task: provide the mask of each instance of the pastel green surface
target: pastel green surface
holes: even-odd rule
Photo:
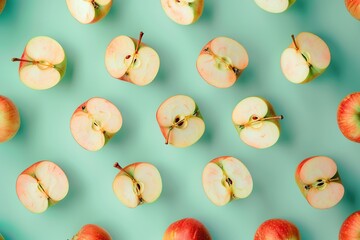
[[[19,109],[22,121],[21,129],[13,140],[0,145],[0,231],[7,240],[44,239],[61,240],[70,238],[86,223],[98,224],[108,230],[115,240],[159,240],[170,222],[186,217],[194,217],[206,225],[215,240],[252,239],[258,226],[268,218],[285,218],[296,224],[305,240],[336,240],[343,220],[360,206],[359,145],[344,138],[336,125],[337,106],[344,96],[360,89],[359,72],[359,56],[360,22],[351,17],[342,1],[319,0],[315,1],[298,1],[284,14],[273,14],[263,11],[251,0],[206,1],[204,15],[192,26],[177,25],[166,16],[161,7],[160,0],[115,1],[109,15],[95,25],[82,25],[71,16],[64,1],[13,0],[8,2],[0,18],[0,93],[12,99]],[[161,60],[160,72],[152,84],[142,87],[112,79],[105,69],[104,62],[105,49],[111,40],[118,35],[137,37],[141,30],[145,33],[143,41],[157,50]],[[24,47],[31,37],[46,35],[57,40],[64,48],[68,58],[68,68],[64,79],[51,90],[37,91],[28,88],[19,80],[18,64],[10,61],[11,57],[20,57]],[[74,141],[69,128],[70,117],[78,105],[95,96],[103,97],[113,102],[122,112],[124,122],[121,131],[99,152],[87,152]],[[16,177],[28,166],[42,159],[54,161],[66,172],[70,183],[70,191],[63,201],[39,215],[30,213],[18,200],[15,189]],[[302,196],[295,183],[294,174],[298,162],[312,155],[325,155],[335,159],[346,190],[344,198],[337,206],[328,210],[313,209]],[[270,149],[256,150],[241,142],[231,122],[232,110],[241,99],[255,95],[262,96],[270,101],[278,114],[284,114],[280,141]],[[248,67],[235,85],[228,89],[217,89],[204,82],[197,72],[195,65],[198,54],[207,42],[216,36],[227,36],[237,40],[247,49],[250,61]],[[189,148],[179,149],[165,145],[155,118],[156,109],[165,99],[176,94],[185,94],[193,97],[200,109],[206,124],[206,132],[200,141]],[[291,42],[290,34],[309,31],[318,35],[328,43],[332,56],[331,65],[323,75],[306,85],[296,85],[286,81],[280,69],[280,54]],[[204,167],[209,160],[224,155],[230,155],[242,160],[251,173],[254,181],[254,190],[247,199],[235,201],[224,207],[217,207],[208,200],[202,188],[201,175]],[[157,202],[129,210],[118,201],[112,190],[112,182],[118,171],[111,166],[118,160],[124,166],[137,161],[147,161],[158,167],[163,179],[163,192]]]

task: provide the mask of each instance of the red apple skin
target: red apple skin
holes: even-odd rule
[[[269,219],[260,225],[255,234],[254,240],[299,240],[301,239],[299,231],[297,227],[292,223],[286,220],[282,219]]]
[[[339,236],[339,240],[360,240],[360,211],[357,211],[350,215],[343,223],[340,229]]]
[[[352,16],[358,20],[360,20],[360,0],[345,0],[345,4],[347,9]]]
[[[337,115],[337,120],[339,128],[343,135],[350,140],[356,142],[360,143],[360,92],[355,92],[348,95],[343,99],[339,105]]]
[[[8,98],[0,95],[0,143],[5,142],[9,140],[15,136],[18,131],[20,127],[20,115],[17,108],[13,102]]]
[[[186,218],[175,222],[170,225],[167,229],[163,237],[163,240],[212,240],[211,236],[209,232],[203,224],[197,220],[192,218]]]
[[[112,239],[109,233],[104,229],[94,224],[86,224],[88,225],[84,225],[80,230],[72,239],[73,240],[110,240]]]

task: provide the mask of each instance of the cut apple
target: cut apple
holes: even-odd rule
[[[191,24],[195,22],[199,19],[202,14],[204,6],[204,0],[161,0],[162,7],[169,18],[175,22],[182,25],[187,25]]]
[[[160,60],[156,51],[142,43],[143,34],[141,31],[139,40],[136,40],[127,36],[119,36],[112,40],[106,50],[105,63],[107,70],[112,77],[132,83],[141,86],[151,83],[155,78],[158,72],[160,65]]]
[[[66,0],[67,5],[70,12],[73,17],[81,23],[86,24],[93,23],[97,22],[102,19],[107,15],[111,8],[112,4],[112,0]]]
[[[62,200],[67,195],[69,188],[68,180],[65,174],[61,168],[54,163],[49,161],[41,161],[34,164],[28,168],[20,174],[17,180],[16,187],[17,194],[20,201],[26,208],[32,212],[37,213],[41,213],[45,211],[49,207]]]
[[[295,175],[295,179],[298,186],[300,190],[311,206],[315,208],[324,209],[330,208],[336,205],[343,197],[344,193],[344,189],[338,172],[336,163],[331,159],[327,157],[323,156],[314,156],[316,157],[311,157],[304,160],[298,165]]]
[[[340,229],[339,236],[339,240],[360,240],[360,211],[359,211],[352,213],[343,223]]]
[[[235,199],[239,199],[248,197],[252,191],[253,187],[253,183],[251,175],[246,166],[239,160],[233,157],[225,156],[216,158],[207,164],[203,171],[202,178],[204,190],[207,196],[215,205],[220,206],[226,205],[226,204]]]
[[[79,106],[72,115],[70,124],[71,132],[74,138],[81,146],[87,150],[92,151],[96,151],[101,149],[120,129],[122,125],[122,116],[120,112],[117,107],[107,100],[102,98],[92,98]]]
[[[176,95],[165,100],[159,107],[157,111],[156,117],[160,128],[163,135],[165,139],[165,144],[170,144],[176,147],[187,147],[195,143],[200,139],[203,134],[205,130],[205,124],[203,120],[199,109],[193,99],[187,96],[183,95]]]
[[[255,0],[255,2],[259,7],[268,12],[273,13],[281,13],[287,10],[296,0],[259,0]]]
[[[350,140],[356,142],[360,143],[360,92],[356,92],[346,96],[339,105],[337,115],[337,120],[339,128],[344,136]]]
[[[20,123],[21,121],[19,112],[15,104],[8,98],[0,95],[0,143],[1,143],[5,142],[13,138],[17,133],[20,127]]]
[[[113,184],[113,190],[118,199],[126,206],[130,208],[134,208],[141,204],[155,202],[159,197],[162,191],[162,182],[160,174],[156,167],[151,164],[143,162],[138,162],[123,168],[116,162],[114,166],[120,170],[120,171],[115,178]]]
[[[232,86],[236,81],[239,77],[243,71],[248,65],[249,60],[247,52],[245,48],[239,43],[232,39],[225,37],[219,37],[212,40],[204,46],[197,60],[196,66],[199,73],[204,80],[211,85],[220,88],[227,88]]]

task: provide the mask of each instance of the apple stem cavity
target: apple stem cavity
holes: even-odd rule
[[[123,169],[117,161],[113,166],[121,171],[122,169],[123,171]]]
[[[31,63],[38,66],[45,66],[45,68],[40,68],[43,70],[47,69],[48,68],[53,68],[54,66],[55,65],[46,62],[40,61],[30,60],[18,58],[12,58],[12,62],[24,62]]]
[[[246,123],[239,126],[240,129],[244,129],[244,128],[249,126],[255,123],[256,123],[269,120],[280,120],[284,119],[284,116],[282,115],[269,117],[263,118],[259,118],[258,116],[255,115],[251,116],[251,117],[250,121]]]

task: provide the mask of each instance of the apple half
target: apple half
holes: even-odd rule
[[[270,0],[272,1],[266,0],[255,0],[255,2],[259,7],[268,12],[273,13],[281,13],[285,11],[291,7],[296,1],[297,0]]]
[[[179,220],[169,225],[164,234],[162,240],[211,240],[212,238],[207,228],[199,221],[193,218],[186,218]]]
[[[141,86],[151,83],[155,78],[159,70],[160,64],[160,59],[156,51],[152,48],[142,43],[143,32],[141,32],[138,40],[123,35],[117,37],[111,41],[106,50],[105,61],[106,68],[110,75],[114,78],[132,83]]]
[[[20,80],[27,86],[32,89],[41,90],[48,89],[58,84],[63,77],[65,73],[66,69],[66,58],[65,53],[63,49],[59,43],[55,40],[49,37],[44,36],[40,36],[32,39],[28,42],[23,53],[21,58],[13,58],[12,61],[15,62],[20,62],[19,69]]]
[[[156,118],[159,125],[161,131],[165,139],[165,144],[170,144],[176,147],[187,147],[195,143],[200,139],[203,134],[205,130],[205,124],[202,117],[199,109],[195,102],[191,97],[183,95],[177,95],[169,98],[162,103],[159,107],[156,114]]]
[[[87,150],[92,151],[97,151],[101,149],[121,128],[123,122],[121,113],[115,105],[109,101],[103,98],[94,97],[88,100],[79,106],[74,112],[71,118],[70,125],[71,132],[74,138],[78,144]]]
[[[117,162],[113,166],[120,170],[116,176],[113,182],[113,190],[118,199],[126,206],[130,208],[134,208],[142,204],[155,202],[159,197],[162,191],[162,183],[161,176],[157,168],[153,165],[149,163],[143,162],[139,162],[126,166],[128,167],[122,168]]]
[[[350,14],[351,14],[355,19],[360,20],[360,1],[358,0],[345,0],[345,5]]]
[[[0,15],[2,13],[3,9],[4,9],[6,4],[6,0],[0,0]]]
[[[227,88],[232,86],[237,80],[241,74],[248,65],[249,60],[247,52],[245,48],[241,44],[234,40],[230,38],[224,37],[217,37],[206,44],[201,51],[198,57],[196,65],[199,73],[204,80],[211,85],[220,88]]]
[[[13,138],[17,133],[20,127],[20,115],[18,110],[15,104],[8,98],[0,95],[0,143],[6,142],[7,141]]]
[[[70,12],[73,17],[81,23],[84,24],[96,23],[102,19],[107,15],[110,10],[112,6],[112,0],[66,0],[67,5]]]
[[[306,32],[301,32],[295,39],[294,35],[291,36],[293,41],[288,48],[284,50],[281,56],[281,68],[283,73],[287,79],[291,82],[298,84],[306,83],[311,81],[320,75],[326,70],[330,63],[331,58],[330,51],[327,45],[321,38],[316,35],[312,33]]]
[[[203,170],[202,179],[204,191],[211,202],[218,206],[222,206],[225,205],[231,201],[236,199],[240,199],[248,197],[252,191],[253,187],[253,181],[250,173],[246,166],[239,160],[233,157],[227,156],[222,156],[214,159],[207,164]]]
[[[291,222],[287,220],[283,219],[269,219],[261,224],[258,228],[255,234],[254,239],[255,240],[300,240],[301,238],[300,233],[297,227]]]
[[[280,125],[279,120],[283,119],[283,115],[276,115],[271,104],[265,99],[260,97],[248,97],[239,102],[234,109],[232,115],[232,120],[235,127],[239,135],[241,140],[248,145],[252,147],[261,149],[270,147],[275,144],[278,140],[280,136]]]
[[[305,159],[298,166],[295,173],[295,179],[298,186],[301,192],[311,206],[315,208],[321,209],[325,209],[330,208],[338,204],[343,197],[344,193],[344,187],[342,184],[335,161],[328,157],[322,156],[316,156]]]
[[[339,236],[339,240],[360,240],[360,211],[359,211],[352,213],[343,223],[340,229]]]
[[[163,9],[168,17],[175,22],[182,25],[187,25],[191,24],[195,22],[199,19],[202,14],[204,6],[204,0],[161,0],[161,4]]]
[[[22,204],[30,211],[34,213],[41,213],[45,211],[50,207],[57,203],[66,197],[69,189],[69,185],[68,180],[65,174],[61,168],[53,162],[49,161],[39,161],[31,166],[25,170],[18,176],[16,184],[16,189],[17,195]]]
[[[71,240],[110,240],[112,239],[109,233],[103,228],[97,225],[93,224],[87,224],[83,226],[78,232]]]
[[[337,122],[340,130],[344,136],[350,140],[355,142],[360,143],[360,92],[355,92],[346,96],[341,102],[338,107],[337,118]]]

